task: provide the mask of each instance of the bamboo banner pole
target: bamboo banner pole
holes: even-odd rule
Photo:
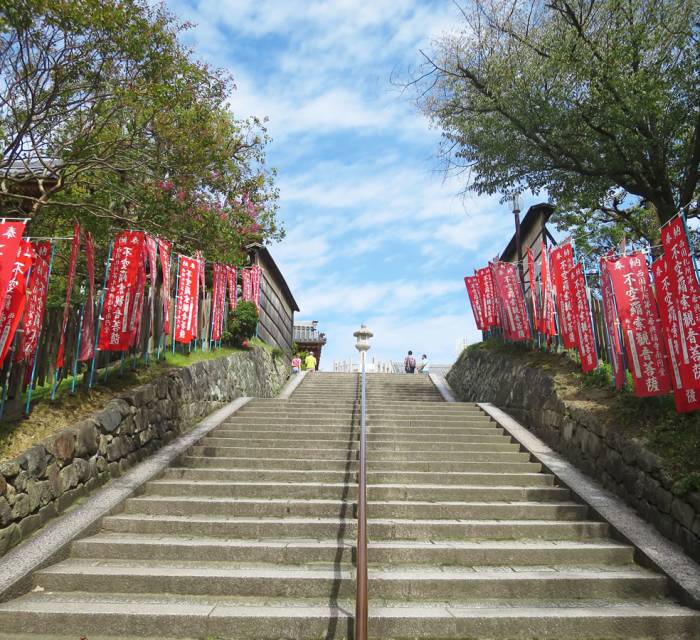
[[[174,300],[172,322],[172,353],[175,354],[176,346],[175,334],[176,330],[176,324],[178,297],[179,283],[181,264],[181,256],[182,255],[178,254],[178,265],[176,275],[175,300]]]
[[[77,374],[78,360],[80,349],[82,337],[84,317],[85,313],[85,304],[83,304],[81,308],[79,328],[72,370],[72,374],[71,393],[75,393],[76,382]]]
[[[36,345],[29,385],[27,389],[27,398],[25,408],[25,415],[29,415],[30,411],[31,401],[36,374],[39,347],[41,335],[40,335]],[[48,290],[55,252],[55,243],[52,239],[51,244],[51,254],[49,264],[47,279],[47,298],[48,296]],[[44,321],[42,324],[42,333],[43,331],[47,316],[45,308],[44,313]]]
[[[95,336],[95,342],[89,378],[88,388],[92,388],[94,375],[96,366],[96,362],[99,349],[98,346],[102,320],[102,316],[104,301],[107,291],[107,282],[111,260],[113,247],[113,242],[110,242],[105,269],[104,284],[102,294],[99,305],[97,330]]]

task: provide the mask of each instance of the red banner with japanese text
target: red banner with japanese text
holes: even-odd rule
[[[94,275],[94,265],[95,253],[93,239],[90,232],[85,232],[85,251],[88,282],[88,288],[84,311],[81,343],[77,361],[83,361],[91,359],[94,354],[94,344],[95,340],[94,329],[94,296],[95,292]]]
[[[668,270],[670,290],[675,301],[674,311],[680,346],[680,351],[677,363],[683,389],[700,389],[700,288],[696,277],[694,260],[690,250],[684,219],[680,215],[661,228],[661,238]]]
[[[625,377],[625,372],[621,340],[620,337],[620,327],[608,264],[605,260],[601,259],[600,263],[601,285],[601,290],[603,310],[611,362],[616,389],[620,391],[624,385]]]
[[[556,329],[554,299],[553,288],[550,275],[551,271],[549,264],[549,253],[546,245],[543,240],[541,245],[540,266],[540,273],[542,292],[542,304],[540,318],[540,332],[548,336],[553,336],[557,333]]]
[[[8,221],[3,218],[0,222],[0,307],[5,299],[10,281],[13,279],[13,271],[18,254],[22,237],[26,224],[26,220],[16,220]]]
[[[146,255],[143,255],[137,272],[135,288],[134,287],[135,296],[130,319],[131,333],[129,341],[130,347],[134,347],[141,342],[143,323],[143,309],[145,298],[146,270],[145,265]],[[144,254],[147,253],[146,245],[144,242]]]
[[[653,294],[645,255],[639,251],[630,255],[617,258],[606,258],[619,318],[623,334],[628,365],[633,377],[636,395],[641,397],[665,394],[671,390],[671,378],[666,362],[666,351],[661,330],[661,322],[657,306]]]
[[[232,266],[227,266],[226,271],[228,287],[229,302],[229,306],[230,310],[234,310],[236,308],[237,300],[237,272],[236,267]]]
[[[155,310],[156,298],[156,291],[155,287],[157,282],[157,253],[158,247],[156,239],[151,236],[147,235],[145,241],[146,250],[148,258],[148,281],[150,286],[148,294],[149,316],[150,334],[155,340],[156,336]],[[141,333],[139,329],[139,338]]]
[[[496,302],[493,279],[489,266],[481,269],[476,270],[480,291],[483,308],[482,316],[484,320],[484,330],[489,330],[490,328],[499,326],[499,319]]]
[[[594,370],[598,364],[598,360],[592,319],[583,264],[578,262],[568,273],[569,285],[573,295],[575,312],[575,322],[577,330],[577,343],[583,371],[588,372]]]
[[[473,313],[473,316],[478,330],[484,330],[484,322],[482,314],[482,304],[478,280],[477,276],[465,276],[464,280]]]
[[[69,317],[73,285],[78,254],[80,243],[80,226],[76,223],[74,226],[69,265],[66,281],[66,293],[62,324],[56,361],[55,365],[57,369],[62,368],[64,364],[66,331]]]
[[[536,286],[537,288],[534,257],[532,250],[528,248],[527,253],[531,303],[532,309],[532,321],[536,331],[540,325],[539,319],[537,297]]]
[[[143,265],[144,233],[137,231],[125,231],[118,234],[114,242],[108,276],[103,307],[103,319],[100,331],[98,349],[105,351],[122,351],[129,348],[135,327],[131,324],[137,299],[137,288],[139,273]]]
[[[661,319],[662,332],[667,349],[668,359],[668,367],[672,375],[675,402],[677,411],[682,412],[697,410],[700,406],[700,393],[697,393],[696,389],[684,387],[680,371],[679,364],[683,356],[683,348],[681,342],[682,328],[678,302],[672,292],[671,276],[665,254],[653,261],[652,271],[656,288],[656,296]]]
[[[156,240],[152,237],[146,234],[145,241],[145,245],[147,253],[149,266],[148,275],[148,281],[152,287],[154,286],[157,280],[157,252],[158,246]]]
[[[250,269],[243,269],[241,273],[242,281],[242,301],[252,301],[252,273]]]
[[[258,265],[254,265],[251,269],[252,299],[256,306],[258,313],[260,313],[261,305],[260,303],[261,297],[262,269]]]
[[[176,306],[175,311],[175,341],[182,343],[188,343],[197,337],[197,315],[199,288],[199,260],[185,256],[180,256]]]
[[[19,343],[15,358],[17,362],[27,360],[29,369],[33,366],[34,358],[42,327],[46,304],[50,272],[52,243],[48,242],[33,243],[34,256],[27,289],[27,301],[26,310],[23,321],[23,331],[20,336]]]
[[[577,348],[577,333],[575,321],[576,312],[574,306],[574,300],[567,274],[574,266],[574,255],[572,243],[568,242],[553,249],[550,254],[551,260],[551,275],[556,295],[556,304],[559,320],[560,337],[565,348]]]
[[[212,318],[211,339],[216,341],[221,338],[223,323],[223,317],[225,301],[226,279],[225,266],[214,262],[213,269],[212,311]]]
[[[171,328],[170,310],[171,304],[170,260],[172,243],[158,236],[157,242],[160,254],[160,258],[162,271],[162,291],[163,313],[163,333],[169,335]]]
[[[524,298],[517,270],[514,264],[503,262],[492,263],[493,278],[497,297],[500,303],[504,319],[503,326],[506,338],[515,341],[527,340],[532,337]]]
[[[198,262],[199,267],[199,282],[202,292],[206,291],[205,290],[205,261],[202,252],[196,249],[194,257]]]
[[[18,326],[24,312],[27,299],[26,292],[26,279],[34,257],[34,250],[31,243],[23,240],[19,246],[19,250],[13,265],[4,303],[0,315],[0,366],[2,366],[11,346]]]

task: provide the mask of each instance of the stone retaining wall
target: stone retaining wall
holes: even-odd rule
[[[694,491],[684,495],[674,495],[672,480],[662,467],[662,459],[644,447],[642,442],[624,436],[612,426],[604,424],[590,411],[586,410],[584,402],[568,402],[561,398],[552,376],[541,368],[530,366],[503,353],[480,349],[464,350],[446,377],[459,400],[492,403],[512,415],[539,437],[571,462],[621,497],[645,519],[657,527],[662,534],[682,546],[691,557],[700,562],[700,493]]]
[[[105,408],[91,417],[57,433],[47,440],[34,446],[18,457],[0,462],[0,556],[81,497],[124,471],[176,437],[197,421],[227,403],[241,396],[274,397],[287,379],[288,370],[282,359],[275,358],[267,351],[258,347],[246,352],[236,353],[228,357],[196,363],[186,368],[176,369],[109,402]]]

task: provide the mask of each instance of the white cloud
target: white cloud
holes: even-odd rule
[[[417,111],[409,94],[390,82],[392,75],[402,77],[422,61],[418,51],[458,22],[459,11],[450,0],[167,0],[170,10],[197,24],[186,41],[215,66],[230,68],[238,87],[230,103],[236,117],[269,116],[270,158],[279,169],[280,215],[288,232],[285,240],[271,249],[302,310],[300,317],[318,319],[329,340],[321,362],[327,369],[335,358],[346,358],[354,354],[352,332],[366,320],[376,334],[371,357],[400,359],[408,348],[429,353],[433,362],[454,360],[456,338],[478,339],[461,277],[503,247],[511,231],[512,219],[494,197],[459,196],[463,184],[434,172],[439,135]]]

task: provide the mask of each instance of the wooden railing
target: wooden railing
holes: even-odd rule
[[[359,472],[358,485],[358,510],[356,591],[355,640],[367,640],[368,635],[368,582],[367,559],[367,518],[366,513],[367,509],[366,488],[366,379],[365,368],[363,365],[361,375],[361,405],[360,428]]]

